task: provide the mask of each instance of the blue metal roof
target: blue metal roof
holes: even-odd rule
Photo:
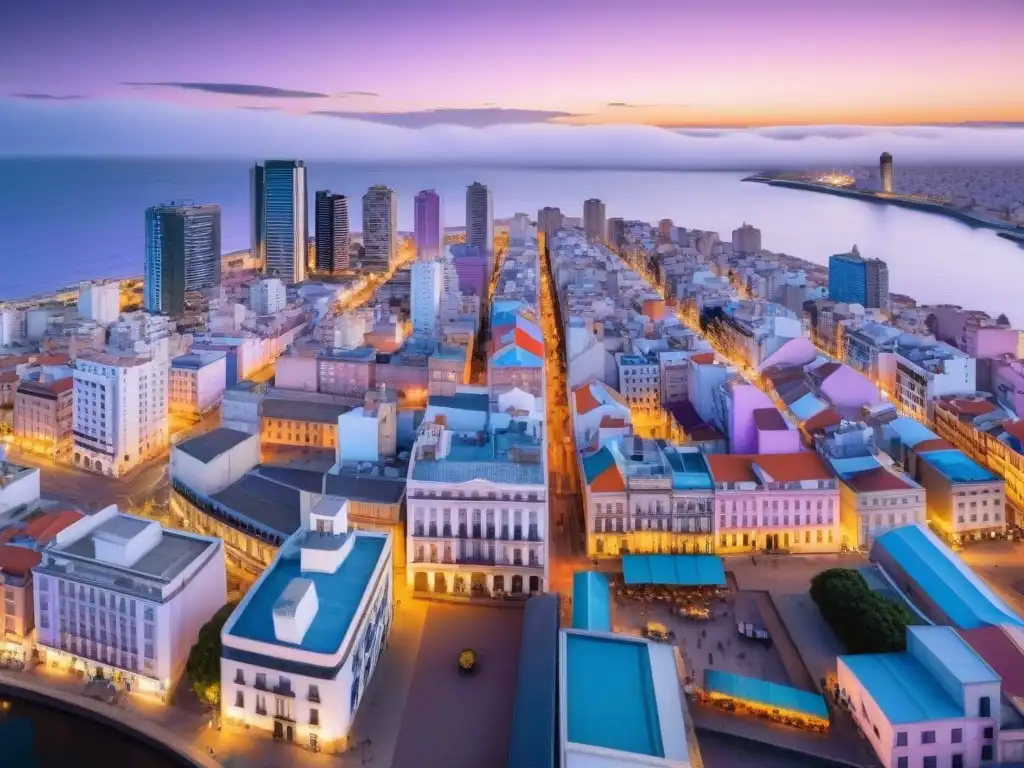
[[[806,421],[815,415],[828,407],[827,404],[809,392],[789,406],[790,411],[802,422]]]
[[[997,476],[979,465],[958,449],[944,449],[925,452],[920,455],[922,459],[936,469],[952,483],[968,483],[989,482],[998,480]]]
[[[889,422],[887,426],[893,430],[897,435],[902,443],[912,448],[916,445],[927,440],[937,439],[937,435],[918,421],[908,417],[901,417]]]
[[[684,586],[726,586],[726,579],[722,558],[714,555],[626,555],[622,558],[625,584],[654,584]]]
[[[896,528],[877,537],[873,546],[872,559],[877,559],[879,549],[890,558],[915,582],[917,586],[949,619],[952,624],[961,629],[972,629],[988,625],[1009,624],[1024,628],[1024,621],[942,542],[923,523]]]
[[[534,596],[526,602],[519,667],[509,749],[508,768],[555,768],[557,744],[556,730],[557,690],[558,625],[559,621],[558,598],[552,594]]]
[[[495,354],[491,359],[491,365],[499,367],[527,367],[538,368],[543,367],[544,362],[542,358],[520,347],[510,344]]]
[[[809,692],[759,679],[707,668],[704,677],[704,690],[709,693],[716,693],[745,701],[757,703],[767,707],[808,715],[828,720],[829,712],[823,697],[819,694]]]
[[[908,653],[842,655],[838,658],[850,670],[892,724],[896,725],[935,720],[963,718],[964,713],[962,708],[919,661]]]
[[[611,632],[610,597],[610,584],[607,576],[603,573],[591,571],[583,571],[573,574],[573,602],[572,625],[574,629],[604,632]]]
[[[607,445],[601,447],[598,451],[582,459],[584,474],[586,480],[588,484],[592,482],[605,471],[615,465],[615,458]]]

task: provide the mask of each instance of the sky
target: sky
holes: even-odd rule
[[[319,124],[329,117],[340,133],[360,132],[359,123],[424,131],[440,124],[487,131],[514,126],[649,126],[678,129],[784,126],[1024,123],[1018,73],[1024,71],[1024,49],[1018,33],[1024,26],[1024,0],[492,0],[35,0],[0,3],[0,115],[23,122],[30,112],[46,134],[48,121],[88,126],[128,114],[146,123],[167,114],[201,132],[237,113],[254,122],[270,113]],[[0,122],[0,140],[11,129]]]

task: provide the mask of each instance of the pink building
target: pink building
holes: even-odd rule
[[[983,660],[953,628],[945,626],[912,626],[907,628],[907,650],[901,653],[851,655],[837,657],[839,694],[848,702],[848,710],[885,768],[948,768],[953,765],[968,768],[1004,761],[999,749],[1001,738],[1001,683],[999,675]]]
[[[459,281],[459,290],[464,294],[484,297],[487,295],[488,265],[485,257],[475,245],[457,244],[451,247],[451,251],[455,268]]]
[[[338,395],[352,395],[359,396],[376,386],[376,351],[371,347],[360,347],[355,349],[345,350],[326,350],[317,355],[317,390],[322,393]]]
[[[963,344],[962,349],[972,357],[979,360],[1001,358],[1006,356],[1017,358],[1020,340],[1020,332],[1009,327],[994,325],[981,325],[975,322],[968,322],[965,327]]]
[[[716,547],[719,554],[741,553],[762,550],[778,550],[800,554],[836,552],[840,547],[839,483],[816,452],[805,451],[796,453],[760,455],[711,455],[707,457],[715,487],[716,522]]]
[[[753,420],[756,432],[756,454],[778,454],[795,453],[801,451],[801,433],[790,424],[775,407],[754,410],[753,415]]]

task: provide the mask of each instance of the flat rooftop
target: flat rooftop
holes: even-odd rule
[[[931,465],[953,484],[965,484],[998,481],[998,477],[975,462],[958,449],[945,449],[921,453],[921,459]]]
[[[658,759],[686,761],[689,757],[683,720],[681,692],[672,648],[622,636],[562,630],[562,665],[561,709],[564,719],[561,725],[565,768],[579,768],[611,765],[610,756],[596,754],[587,749],[593,747]]]
[[[228,451],[253,436],[247,433],[224,427],[220,427],[177,444],[175,448],[203,463],[208,463],[218,456]]]
[[[212,500],[243,518],[247,518],[285,537],[295,532],[301,524],[301,502],[300,491],[296,488],[279,483],[251,472],[212,496]]]
[[[296,399],[285,397],[268,397],[263,400],[261,407],[261,415],[266,418],[274,418],[284,420],[310,422],[336,425],[339,416],[352,410],[352,406],[325,402],[319,402]]]
[[[453,433],[448,455],[441,459],[417,458],[409,478],[418,481],[460,483],[478,479],[501,484],[544,485],[542,443],[524,432],[513,429],[488,434],[482,443],[474,437]],[[515,453],[536,454],[537,461],[513,459]]]
[[[293,542],[286,546],[249,593],[238,617],[230,629],[229,636],[323,654],[332,654],[339,651],[364,594],[371,585],[370,580],[379,563],[385,559],[386,536],[356,531],[349,534],[355,538],[351,550],[335,573],[302,571],[299,547]],[[300,645],[277,640],[274,628],[274,607],[295,579],[307,579],[315,586],[319,608]]]

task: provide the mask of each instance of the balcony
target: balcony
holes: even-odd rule
[[[279,684],[273,687],[272,691],[275,695],[295,698],[295,693],[290,684]]]

